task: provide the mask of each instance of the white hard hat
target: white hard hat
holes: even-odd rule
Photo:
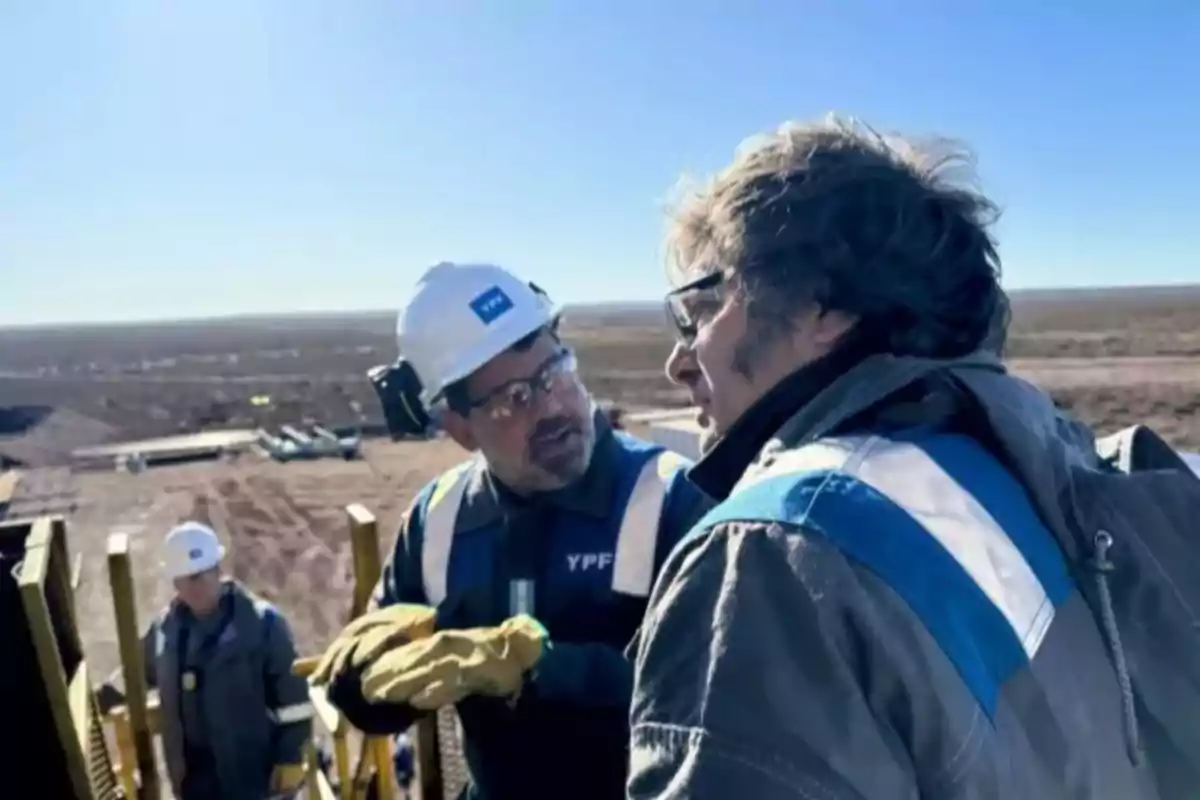
[[[397,338],[400,355],[413,366],[422,384],[421,402],[429,406],[439,399],[447,386],[465,378],[527,335],[554,322],[562,313],[543,292],[508,271],[492,265],[442,263],[428,269],[398,315]]]
[[[185,522],[175,527],[167,534],[164,545],[165,555],[163,566],[167,577],[172,580],[197,574],[217,566],[226,553],[214,531],[208,526],[198,522]]]

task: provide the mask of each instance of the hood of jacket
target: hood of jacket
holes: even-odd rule
[[[836,352],[799,370],[762,397],[693,468],[689,476],[713,497],[723,500],[740,480],[752,478],[779,449],[794,448],[828,436],[868,429],[881,430],[929,425],[953,429],[977,439],[1005,464],[1028,490],[1048,523],[1056,530],[1063,530],[1073,507],[1072,467],[1099,465],[1094,436],[1088,427],[1057,407],[1047,393],[1009,372],[996,356],[984,352],[949,360],[875,354],[862,357]]]

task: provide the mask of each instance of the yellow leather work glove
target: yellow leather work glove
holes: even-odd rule
[[[440,631],[432,636],[386,652],[367,667],[362,674],[363,696],[371,703],[406,703],[417,709],[432,710],[456,703],[467,696],[477,694],[509,698],[519,693],[526,672],[536,664],[548,645],[548,632],[529,615],[517,615],[495,627]]]
[[[416,604],[397,604],[373,611],[356,619],[346,626],[324,653],[309,680],[312,685],[327,684],[348,668],[360,668],[390,649],[432,635],[436,621],[436,612],[432,607]]]
[[[287,796],[299,789],[304,781],[306,773],[304,764],[281,764],[275,766],[271,774],[270,789],[271,794]]]

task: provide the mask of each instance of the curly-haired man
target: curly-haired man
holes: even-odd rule
[[[812,125],[789,125],[753,143],[678,211],[668,244],[677,288],[667,296],[679,340],[666,365],[670,379],[688,388],[707,432],[704,457],[690,472],[691,480],[721,502],[671,554],[656,584],[636,651],[629,794],[630,798],[862,799],[963,798],[1146,798],[1155,796],[1149,772],[1131,757],[1129,707],[1101,627],[1073,581],[1028,480],[1035,462],[1072,451],[1047,444],[1058,428],[1053,406],[1036,389],[1006,374],[999,360],[1008,314],[995,245],[988,231],[995,207],[954,174],[966,165],[961,152],[945,141],[922,146],[833,119]],[[1024,452],[1029,462],[1000,457]]]

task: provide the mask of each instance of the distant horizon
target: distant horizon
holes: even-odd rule
[[[384,308],[346,308],[321,310],[301,309],[285,312],[273,311],[209,315],[205,316],[122,319],[70,322],[63,321],[9,325],[0,324],[0,332],[36,330],[66,330],[174,325],[209,325],[294,319],[333,319],[345,317],[365,318],[394,316],[397,310]],[[1183,291],[1200,293],[1200,282],[1187,282],[1121,286],[1038,287],[1007,290],[1008,296],[1015,300],[1058,300],[1074,295],[1097,298],[1107,295],[1143,295],[1151,298],[1165,292],[1174,293]],[[596,312],[648,311],[662,307],[660,302],[651,300],[615,300],[587,303],[563,303],[565,313]]]

